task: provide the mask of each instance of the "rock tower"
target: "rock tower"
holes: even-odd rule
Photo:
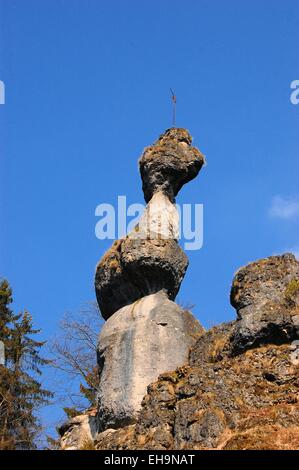
[[[98,362],[100,370],[100,381],[98,418],[100,431],[110,428],[115,428],[134,422],[149,384],[158,378],[160,373],[172,370],[184,364],[188,358],[189,349],[204,330],[190,312],[183,309],[174,302],[188,265],[188,258],[178,243],[179,231],[179,218],[175,203],[175,198],[182,186],[197,176],[204,163],[204,157],[199,150],[192,146],[192,138],[187,130],[180,128],[172,128],[163,133],[156,142],[145,149],[139,161],[143,192],[147,207],[139,222],[127,236],[114,242],[97,265],[95,279],[96,296],[102,315],[106,322],[99,336],[98,351]]]
[[[96,269],[95,284],[97,299],[103,316],[106,322],[100,334],[97,351],[100,374],[100,383],[97,408],[91,408],[62,425],[59,430],[62,449],[131,450],[198,450],[202,449],[249,450],[294,450],[299,448],[298,370],[299,366],[299,261],[290,253],[261,259],[239,269],[234,276],[231,288],[230,300],[237,313],[236,320],[218,325],[205,332],[190,312],[174,303],[188,265],[188,258],[179,245],[179,219],[175,204],[175,198],[183,184],[196,177],[204,163],[204,157],[192,144],[191,137],[185,129],[168,129],[152,146],[146,148],[139,162],[144,194],[147,206],[139,222],[127,236],[115,242],[100,261]]]

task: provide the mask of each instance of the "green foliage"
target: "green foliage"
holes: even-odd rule
[[[90,407],[92,407],[96,406],[97,402],[97,395],[99,384],[99,372],[98,367],[96,364],[91,371],[86,374],[85,379],[86,386],[81,383],[80,386],[80,392],[87,401],[88,402]]]
[[[287,300],[291,300],[299,294],[299,280],[297,279],[292,279],[288,285],[285,291],[285,297]]]
[[[41,368],[50,362],[39,355],[44,342],[35,341],[32,336],[41,331],[33,328],[32,318],[27,311],[15,316],[9,306],[12,302],[12,291],[7,281],[3,280],[0,284],[0,340],[5,344],[5,365],[0,367],[0,450],[9,449],[36,449],[35,439],[40,431],[40,426],[35,413],[40,406],[49,402],[52,393],[44,389],[38,379],[42,372]]]
[[[98,368],[96,365],[92,370],[84,376],[85,384],[80,383],[80,393],[83,399],[84,399],[85,407],[87,406],[88,408],[96,406],[97,396],[97,388],[99,384],[99,377]],[[75,407],[64,407],[63,410],[67,416],[68,419],[71,419],[83,413],[84,409]]]
[[[69,419],[71,419],[81,414],[81,412],[77,409],[74,407],[64,407],[63,410]]]

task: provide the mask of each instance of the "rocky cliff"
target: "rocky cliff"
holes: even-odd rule
[[[204,162],[204,157],[192,144],[192,138],[185,129],[168,129],[153,145],[146,148],[139,162],[143,191],[147,206],[139,222],[128,235],[114,243],[97,264],[95,279],[95,289],[100,310],[106,322],[99,336],[97,354],[100,376],[97,408],[75,418],[60,428],[61,444],[63,449],[155,449],[278,449],[299,448],[298,368],[299,364],[299,263],[292,254],[270,257],[249,264],[238,271],[233,279],[230,298],[237,315],[236,320],[205,331],[193,315],[174,302],[188,266],[188,258],[178,243],[179,233],[179,217],[174,200],[183,185],[197,176]]]
[[[86,417],[80,419],[85,422],[80,430],[77,422],[62,431],[62,448],[69,448],[77,445],[78,450],[86,435],[92,442],[92,448],[100,449],[299,449],[299,278],[298,273],[299,263],[291,253],[260,260],[240,269],[235,275],[231,290],[231,301],[237,310],[237,321],[219,325],[205,332],[201,331],[195,345],[191,347],[188,360],[185,365],[161,374],[157,380],[149,385],[140,410],[135,422],[115,429],[109,428],[102,432],[92,423],[92,429],[86,430]],[[246,317],[246,329],[243,321]]]
[[[149,387],[136,423],[117,430],[110,429],[94,437],[96,449],[299,449],[299,307],[299,263],[290,253],[282,256],[271,257],[252,263],[238,271],[233,281],[231,292],[231,300],[238,313],[238,320],[217,326],[202,334],[190,351],[189,359],[185,366],[164,373]],[[246,313],[240,312],[243,308],[247,309]]]
[[[148,204],[139,222],[128,235],[114,242],[111,248],[106,252],[97,265],[95,279],[95,289],[100,310],[106,322],[99,336],[98,349],[98,362],[100,373],[100,384],[98,398],[98,426],[101,431],[135,422],[148,385],[158,378],[159,374],[184,364],[188,358],[189,349],[202,331],[202,327],[192,314],[179,307],[174,302],[188,266],[188,258],[178,243],[179,233],[179,216],[174,199],[183,185],[197,176],[204,162],[204,156],[192,145],[192,139],[187,130],[179,128],[173,128],[168,130],[152,145],[145,149],[139,161],[144,197]]]

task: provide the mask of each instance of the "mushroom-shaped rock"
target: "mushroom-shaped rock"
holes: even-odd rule
[[[154,144],[145,149],[142,156],[139,161],[140,172],[142,177],[144,197],[147,203],[152,198],[155,192],[160,191],[167,195],[172,202],[183,185],[196,177],[205,161],[203,154],[196,148],[191,145],[192,141],[192,137],[186,129],[180,128],[172,128],[165,131]]]
[[[174,239],[155,239],[131,238],[127,237],[115,242],[100,261],[96,269],[95,284],[97,300],[103,317],[107,319],[120,308],[148,295],[164,289],[170,299],[174,301],[188,265],[188,258]]]

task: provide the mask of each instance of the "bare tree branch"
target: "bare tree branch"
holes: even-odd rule
[[[97,340],[103,321],[96,303],[88,303],[77,313],[67,313],[60,322],[59,329],[59,333],[54,337],[50,343],[49,348],[52,361],[52,366],[57,372],[58,378],[64,385],[60,389],[60,397],[66,407],[71,405],[81,410],[90,405],[82,393],[77,393],[80,385],[92,390],[96,393],[99,383],[96,358]]]

